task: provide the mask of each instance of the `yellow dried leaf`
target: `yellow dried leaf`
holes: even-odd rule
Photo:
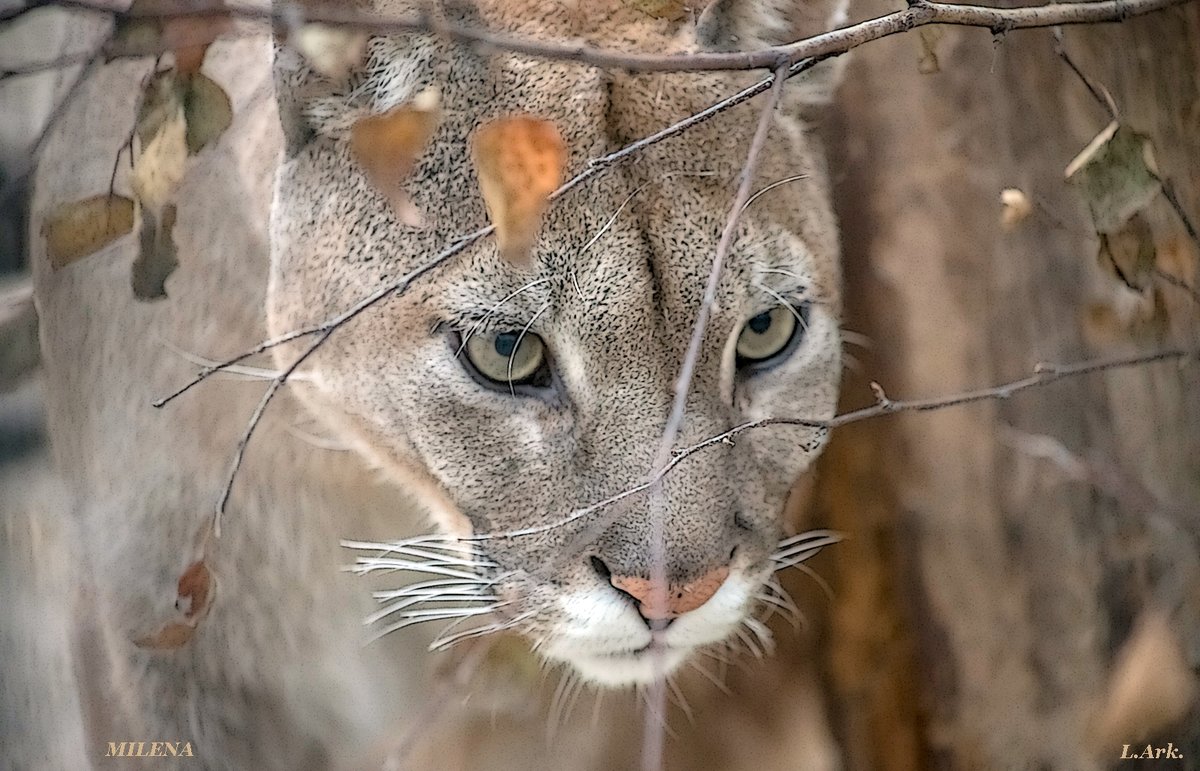
[[[195,632],[195,626],[184,622],[171,622],[166,624],[153,634],[134,639],[134,644],[141,648],[153,650],[176,650],[190,641]]]
[[[316,71],[329,78],[337,80],[345,77],[362,63],[368,39],[367,33],[360,30],[318,23],[307,23],[288,36],[288,43],[299,52]]]
[[[172,198],[184,175],[188,153],[186,139],[187,127],[181,88],[174,72],[166,72],[154,77],[147,85],[135,129],[141,142],[140,152],[135,162],[131,183],[135,197],[143,207],[158,211]]]
[[[103,194],[83,200],[61,205],[45,220],[41,232],[46,239],[48,256],[52,269],[58,270],[81,258],[96,252],[118,238],[133,231],[134,219],[134,202],[128,198],[110,194]]]
[[[398,106],[383,114],[365,117],[357,121],[351,129],[350,148],[355,158],[375,187],[386,196],[400,221],[411,226],[420,226],[422,219],[420,212],[401,188],[436,131],[440,118],[440,104],[437,92],[431,89],[421,94],[411,103]]]
[[[480,127],[473,137],[472,152],[482,194],[496,232],[497,245],[502,256],[511,262],[521,264],[528,262],[550,195],[561,184],[566,162],[566,148],[556,127],[552,122],[529,116],[514,116],[494,120]]]

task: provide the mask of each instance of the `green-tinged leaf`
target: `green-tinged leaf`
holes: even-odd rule
[[[1130,218],[1146,206],[1161,191],[1161,183],[1154,169],[1152,148],[1148,138],[1114,121],[1092,141],[1066,168],[1066,178],[1077,186],[1092,215],[1097,232],[1102,234],[1113,233],[1121,229]]]
[[[128,198],[110,194],[103,194],[79,201],[61,205],[54,210],[42,225],[42,234],[46,238],[48,258],[53,269],[57,270],[98,251],[118,238],[133,231],[134,219],[134,202]]]
[[[166,298],[165,282],[178,266],[177,254],[173,236],[176,214],[175,205],[168,205],[163,208],[161,220],[150,210],[143,207],[139,254],[132,266],[131,285],[135,297],[145,302]]]
[[[138,106],[135,127],[138,138],[143,147],[149,144],[159,132],[164,124],[175,119],[176,115],[182,110],[184,92],[185,88],[181,78],[174,71],[168,70],[155,74],[146,84]]]
[[[183,106],[186,123],[186,143],[189,154],[195,154],[220,136],[232,123],[232,109],[229,97],[221,87],[207,76],[198,73],[189,77],[184,95]]]

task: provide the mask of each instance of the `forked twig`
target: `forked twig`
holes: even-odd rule
[[[739,435],[751,430],[773,426],[797,426],[815,429],[823,432],[853,423],[895,413],[935,411],[977,402],[1007,399],[1020,392],[1046,385],[1065,378],[1167,361],[1200,358],[1200,348],[1177,347],[1126,356],[1088,360],[1062,365],[1043,363],[1036,365],[1032,375],[995,386],[940,397],[912,400],[895,400],[888,398],[876,384],[876,404],[841,414],[829,419],[798,417],[769,417],[743,423],[676,452],[668,463],[661,467],[648,479],[594,504],[576,510],[553,522],[521,529],[472,535],[462,539],[481,541],[534,535],[566,526],[585,518],[604,508],[646,491],[688,457],[716,445],[729,443]]]
[[[804,59],[842,53],[869,42],[927,25],[948,25],[986,28],[996,35],[1020,29],[1121,21],[1183,4],[1189,0],[1103,0],[1006,8],[917,0],[910,0],[907,8],[797,41],[743,52],[642,53],[600,48],[580,43],[565,43],[497,32],[420,13],[402,18],[386,18],[328,4],[322,8],[302,8],[293,2],[268,6],[202,4],[117,12],[109,6],[90,0],[43,0],[37,4],[113,14],[117,18],[203,18],[228,15],[245,21],[257,21],[285,28],[304,21],[365,30],[377,34],[400,33],[434,33],[462,43],[544,59],[576,62],[599,68],[614,68],[644,72],[679,72],[775,69],[781,62],[794,63]]]
[[[494,229],[490,225],[460,238],[431,261],[402,279],[365,297],[345,312],[308,327],[297,329],[265,341],[235,356],[200,370],[195,377],[173,392],[154,402],[153,406],[161,408],[216,373],[269,350],[300,338],[317,334],[344,323],[394,292],[398,294],[406,290],[413,281],[457,254],[478,240],[490,234]],[[576,187],[610,167],[653,145],[680,134],[694,126],[746,101],[769,89],[774,80],[772,75],[712,105],[657,132],[610,153],[590,160],[584,169],[567,181],[549,196],[551,201],[556,201]],[[806,60],[787,67],[785,79],[793,77],[809,69],[816,64],[816,60]]]
[[[770,94],[762,109],[740,176],[738,187],[712,261],[704,293],[674,388],[674,399],[649,476],[654,479],[650,489],[652,495],[661,483],[662,476],[656,476],[653,471],[668,463],[684,421],[691,385],[728,256],[731,250],[741,217],[751,196],[759,160],[765,147],[774,114],[782,95],[789,65],[784,61],[774,72]],[[667,598],[664,517],[658,511],[652,518],[650,540],[651,605],[664,608]],[[664,732],[658,729],[653,716],[655,708],[646,712],[645,730],[646,738],[643,747],[643,768],[649,771],[661,768],[664,749]],[[648,698],[660,714],[666,714],[666,677],[656,676],[649,689]],[[656,646],[653,662],[662,676],[664,667],[661,649]]]

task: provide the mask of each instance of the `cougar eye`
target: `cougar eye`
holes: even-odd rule
[[[789,354],[803,337],[804,329],[807,325],[808,303],[803,303],[794,308],[780,305],[749,319],[740,331],[736,346],[736,359],[738,368],[766,365]]]
[[[533,332],[510,331],[495,333],[478,333],[470,335],[461,347],[467,364],[473,372],[490,384],[506,386],[519,385],[546,386],[551,380],[546,358],[546,348],[542,339]]]

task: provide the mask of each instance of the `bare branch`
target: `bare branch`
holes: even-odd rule
[[[318,349],[332,333],[336,327],[332,327],[321,333],[313,343],[270,383],[262,398],[249,419],[245,430],[237,446],[226,481],[214,512],[211,531],[217,539],[221,534],[221,519],[229,500],[234,482],[243,460],[246,448],[263,415],[273,398],[299,366]]]
[[[312,326],[291,331],[265,341],[231,358],[200,370],[194,378],[172,393],[154,402],[155,407],[162,407],[216,373],[266,351],[303,337],[322,333],[347,321],[391,294],[404,292],[416,279],[445,262],[475,242],[491,233],[494,229],[490,225],[460,238],[430,262],[396,282],[379,290],[364,298],[343,313]],[[573,189],[608,168],[646,148],[677,135],[706,120],[746,101],[770,88],[776,78],[770,76],[718,102],[702,111],[677,122],[655,133],[613,152],[588,161],[587,167],[567,181],[549,196],[552,201],[560,199]],[[806,60],[787,67],[785,79],[799,74],[816,64],[816,60]]]
[[[375,33],[434,32],[460,42],[546,59],[574,61],[597,67],[662,72],[775,69],[782,63],[795,63],[807,58],[841,54],[865,43],[932,24],[980,27],[999,35],[1013,30],[1120,21],[1182,4],[1189,0],[1100,0],[1095,2],[1059,3],[1017,8],[1003,8],[913,0],[906,9],[790,43],[746,52],[705,52],[669,54],[627,52],[497,33],[424,15],[387,19],[335,8],[313,9],[243,6],[219,7],[185,7],[114,13],[119,18],[200,18],[227,14],[238,18],[270,23],[283,29],[295,24],[298,14],[302,21],[365,29]],[[88,0],[46,0],[43,4],[90,11],[112,11],[111,7]]]
[[[489,225],[459,239],[431,260],[410,272],[397,281],[378,289],[341,313],[312,326],[295,330],[266,341],[232,358],[203,369],[189,382],[173,393],[153,403],[155,407],[161,408],[212,375],[255,355],[303,337],[320,334],[322,343],[332,331],[353,319],[389,296],[402,293],[416,280],[443,264],[475,242],[490,234],[494,228]]]
[[[827,431],[852,423],[901,412],[918,412],[935,411],[977,402],[1007,399],[1018,393],[1066,378],[1159,362],[1200,358],[1200,348],[1170,348],[1127,356],[1088,360],[1062,365],[1042,363],[1035,366],[1032,375],[996,386],[934,398],[902,401],[876,396],[876,405],[841,414],[827,420],[801,417],[772,417],[746,422],[676,452],[668,463],[658,469],[651,478],[594,504],[577,510],[556,521],[538,526],[503,532],[478,534],[463,540],[490,540],[539,534],[565,526],[585,518],[598,511],[647,490],[691,455],[716,445],[729,443],[738,436],[750,430],[781,425],[805,427]]]
[[[679,374],[674,386],[674,400],[650,474],[654,478],[653,470],[668,464],[685,417],[688,396],[728,255],[731,250],[741,217],[752,194],[759,159],[765,146],[776,108],[782,96],[788,65],[784,64],[774,70],[769,98],[763,108],[741,172],[738,188],[712,262],[705,290]],[[665,522],[661,512],[654,512],[650,539],[651,591],[651,605],[665,607],[667,590],[665,563]],[[643,769],[653,771],[662,767],[664,732],[656,728],[653,709],[648,709],[646,719],[646,739],[643,749]],[[659,714],[665,714],[666,694],[664,677],[657,677],[651,687],[649,695]],[[655,479],[653,487],[657,487],[662,480],[661,475]],[[661,656],[656,656],[656,663],[661,666]]]

